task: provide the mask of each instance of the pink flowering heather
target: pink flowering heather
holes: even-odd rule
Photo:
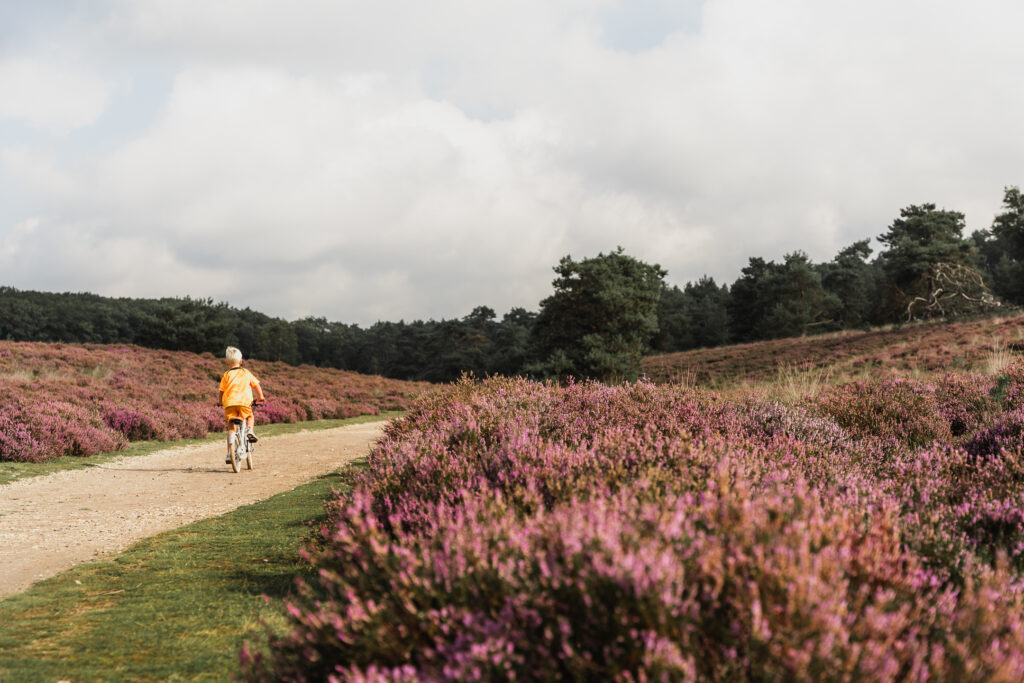
[[[223,411],[215,404],[217,383],[225,367],[211,356],[152,350],[129,346],[74,345],[0,342],[0,460],[39,461],[64,455],[86,456],[123,448],[128,441],[196,438],[224,428]],[[260,377],[271,400],[256,416],[261,424],[354,416],[407,407],[428,386],[333,370],[254,362],[250,365]]]
[[[157,428],[151,417],[133,409],[120,409],[112,408],[104,411],[104,420],[110,428],[122,434],[131,441],[149,440],[157,437]]]
[[[0,460],[32,462],[40,462],[46,459],[47,455],[46,451],[40,442],[35,438],[29,425],[19,411],[8,410],[0,413]]]
[[[952,435],[956,438],[971,434],[989,424],[1001,409],[993,397],[994,384],[991,378],[982,375],[959,373],[961,374],[946,374],[934,380],[936,398],[940,412],[949,423]]]
[[[953,436],[951,421],[945,414],[938,398],[936,387],[929,383],[909,379],[898,378],[882,381],[857,382],[829,389],[810,400],[817,410],[831,417],[841,426],[857,436],[873,436],[911,447],[926,446],[936,442],[949,443]]]
[[[1010,410],[1024,408],[1024,360],[1019,359],[1008,367],[1004,375],[999,378],[995,393],[999,397],[1004,408]]]
[[[243,674],[252,681],[517,680],[1022,680],[1023,674],[1024,467],[1019,453],[984,460],[954,446],[953,423],[959,419],[967,431],[984,424],[993,408],[978,377],[949,382],[954,391],[919,383],[859,385],[798,406],[725,400],[718,395],[642,383],[612,388],[592,383],[558,387],[514,379],[463,382],[421,399],[406,418],[394,422],[362,471],[352,473],[355,491],[330,503],[328,521],[304,553],[315,571],[286,608],[291,631],[263,648],[242,650]],[[851,419],[853,404],[873,411],[874,421]]]
[[[999,454],[1003,451],[1010,451],[1019,452],[1024,446],[1024,408],[1018,408],[1007,412],[1000,416],[993,424],[974,433],[963,447],[974,456],[994,456]]]

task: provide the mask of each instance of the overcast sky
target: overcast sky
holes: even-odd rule
[[[970,230],[989,227],[1005,186],[1024,183],[1024,3],[1008,0],[676,0],[278,0],[95,0],[91,2],[0,0],[0,284],[55,291],[84,290],[117,296],[207,296],[290,318],[313,314],[351,322],[465,315],[476,305],[532,307],[550,291],[551,267],[566,253],[581,258],[622,245],[630,254],[662,264],[678,284],[706,273],[731,282],[751,254],[775,258],[798,248],[823,261],[855,239],[879,235],[903,205],[930,202],[966,212]]]

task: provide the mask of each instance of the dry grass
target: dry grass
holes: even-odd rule
[[[25,369],[16,369],[0,372],[0,382],[5,382],[20,383],[30,382],[36,379],[36,375],[33,371]]]
[[[865,332],[852,331],[695,350],[649,357],[643,363],[645,373],[656,383],[672,383],[682,375],[687,382],[710,388],[754,387],[779,382],[785,386],[810,384],[813,390],[816,380],[813,372],[811,378],[793,378],[793,368],[800,368],[800,375],[808,368],[833,368],[829,382],[835,382],[837,376],[920,376],[939,375],[951,371],[975,370],[983,373],[994,349],[1009,346],[1011,353],[1019,339],[1024,339],[1024,315],[947,323],[936,322],[884,327]]]
[[[686,367],[685,369],[675,372],[672,376],[670,382],[675,385],[690,389],[696,388],[702,384],[699,380],[698,374],[693,367]]]
[[[775,378],[770,381],[751,385],[748,389],[751,394],[757,395],[766,400],[777,401],[788,404],[793,404],[806,397],[815,395],[822,389],[835,383],[837,378],[832,367],[806,369],[802,370],[790,365],[782,365],[779,369]]]
[[[984,371],[987,375],[994,376],[999,376],[1004,374],[1014,359],[1014,354],[1006,344],[999,344],[989,355],[984,364]]]
[[[56,368],[31,368],[21,364],[12,364],[0,373],[0,381],[7,381],[17,383],[50,380],[59,380],[74,381],[82,376],[104,381],[108,381],[114,374],[112,369],[106,365],[99,365],[84,367],[78,369]]]

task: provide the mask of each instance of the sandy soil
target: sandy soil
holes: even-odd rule
[[[255,452],[254,469],[234,474],[224,460],[225,447],[222,442],[169,449],[143,456],[127,457],[91,468],[64,472],[17,481],[0,488],[0,598],[24,590],[32,584],[82,562],[123,550],[138,540],[269,497],[336,469],[348,461],[365,455],[383,431],[384,421],[321,431],[306,432],[263,439]]]

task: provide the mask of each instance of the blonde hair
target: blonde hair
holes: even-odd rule
[[[225,354],[225,358],[232,360],[241,361],[243,357],[241,352],[238,348],[234,347],[227,347]]]

